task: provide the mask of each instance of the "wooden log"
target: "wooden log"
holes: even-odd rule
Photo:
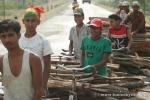
[[[62,70],[58,69],[50,69],[50,73],[54,73],[65,74],[73,74],[73,72],[71,71]]]
[[[111,69],[119,69],[120,65],[118,64],[107,63],[107,66]]]
[[[132,59],[133,64],[140,65],[138,66],[150,68],[150,60],[148,59],[146,59],[142,57],[140,57]]]
[[[91,84],[90,90],[93,91],[101,93],[111,93],[109,94],[114,93],[119,93],[120,94],[125,93],[129,93],[128,89],[123,87],[115,86],[108,84],[106,85],[102,85],[100,86],[101,85],[97,86],[99,87],[93,88]]]
[[[52,73],[49,75],[55,76],[62,77],[60,78],[72,79],[73,78],[73,74],[62,74],[56,73]],[[77,79],[82,78],[84,78],[92,76],[92,74],[90,73],[81,73],[83,74],[78,73],[80,74],[75,74],[75,76]]]
[[[147,39],[145,38],[150,38],[150,33],[146,33],[144,34],[137,34],[133,35],[133,39],[140,38]]]
[[[133,42],[131,45],[131,50],[134,52],[145,52],[150,53],[149,50],[150,52],[150,41],[146,41],[142,42]]]
[[[56,64],[61,63],[67,65],[79,65],[80,63],[76,60],[72,60],[70,61],[66,60],[62,60],[60,63],[59,59],[52,59],[51,62],[51,64]]]

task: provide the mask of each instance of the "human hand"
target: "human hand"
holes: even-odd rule
[[[112,42],[112,47],[115,48],[116,46],[116,42]]]
[[[96,67],[94,65],[90,65],[92,66],[91,69],[92,67],[92,72],[93,76],[95,76],[97,71]]]

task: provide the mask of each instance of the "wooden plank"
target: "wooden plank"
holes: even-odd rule
[[[61,64],[70,65],[79,65],[80,64],[79,61],[75,60],[63,60],[65,59],[61,60],[61,62],[60,63],[59,59],[51,59],[51,63],[54,64],[63,63]]]
[[[146,32],[145,34],[140,33],[142,34],[138,33],[133,35],[133,39],[140,38],[138,39],[143,39],[141,38],[145,39],[150,38],[150,32]]]
[[[142,41],[136,42],[132,42],[131,46],[131,50],[134,52],[143,53],[150,53],[150,40],[148,41]]]
[[[107,63],[107,66],[112,69],[119,69],[120,65],[121,64],[117,64]]]

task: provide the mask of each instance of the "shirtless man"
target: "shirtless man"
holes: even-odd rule
[[[4,56],[0,57],[0,72],[2,73],[3,79],[3,84],[5,88],[4,91],[4,100],[41,100],[41,97],[43,93],[42,84],[42,78],[41,63],[40,58],[36,56],[36,55],[29,52],[20,48],[18,43],[20,36],[20,29],[21,29],[20,25],[17,21],[8,19],[1,22],[0,23],[0,40],[1,40],[3,45],[5,46],[8,51]]]

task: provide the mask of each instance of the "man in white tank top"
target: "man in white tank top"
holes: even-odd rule
[[[52,53],[53,53],[49,42],[45,37],[38,33],[37,33],[36,29],[37,27],[40,23],[40,17],[42,12],[43,14],[43,9],[41,7],[37,6],[33,5],[35,6],[32,6],[27,9],[23,19],[23,23],[25,26],[26,30],[25,34],[22,34],[20,40],[19,39],[19,44],[21,48],[29,50],[36,54],[40,57],[42,64],[43,81],[43,87],[45,91],[47,88],[47,84],[49,76],[50,65],[51,61],[50,57]],[[45,94],[46,96],[46,93]]]
[[[20,48],[18,43],[20,36],[20,25],[17,21],[8,19],[1,22],[0,23],[0,39],[8,51],[3,57],[0,57],[0,72],[2,73],[4,89],[4,100],[41,100],[41,97],[43,93],[42,84],[42,79],[41,62],[39,57],[34,54]]]

